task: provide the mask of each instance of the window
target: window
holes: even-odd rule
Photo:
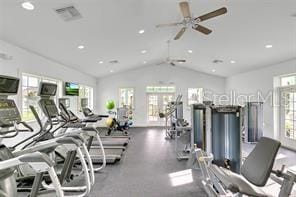
[[[146,92],[149,93],[175,93],[176,89],[175,86],[147,86],[146,88]]]
[[[287,86],[296,85],[296,75],[290,75],[292,76],[287,76],[281,77],[281,86]]]
[[[119,93],[120,94],[119,97],[119,105],[120,107],[124,107],[125,106],[129,108],[134,109],[134,89],[132,88],[120,88]]]
[[[23,73],[22,76],[22,98],[21,96],[22,104],[22,111],[21,109],[22,118],[24,121],[28,121],[35,120],[35,119],[29,107],[30,105],[34,106],[38,113],[41,114],[41,111],[38,105],[38,102],[40,98],[38,95],[39,86],[40,82],[46,82],[58,84],[57,96],[54,98],[57,103],[57,99],[61,94],[62,85],[61,81],[54,79],[39,76],[30,74]]]
[[[284,136],[287,138],[294,140],[296,140],[296,88],[288,88],[290,89],[286,89],[282,90],[283,108],[282,110],[284,115],[282,118],[284,123]]]
[[[93,109],[93,88],[88,86],[80,85],[79,88],[78,106],[78,108],[81,112],[82,108],[81,110],[81,99],[86,98],[87,100],[87,107],[91,109]]]
[[[201,88],[188,88],[188,105],[190,105],[198,103],[202,103],[203,93],[203,89]]]

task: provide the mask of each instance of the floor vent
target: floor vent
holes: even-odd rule
[[[68,6],[66,7],[55,9],[55,12],[65,21],[69,21],[76,20],[82,18],[82,16],[78,10],[73,6]]]

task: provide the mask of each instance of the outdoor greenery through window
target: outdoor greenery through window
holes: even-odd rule
[[[55,98],[56,102],[57,100],[57,96],[61,95],[62,83],[62,82],[56,79],[53,79],[30,74],[23,73],[22,76],[22,96],[21,94],[22,108],[21,113],[24,121],[29,121],[34,120],[34,117],[29,107],[30,105],[34,106],[38,113],[41,114],[41,110],[39,109],[38,102],[40,98],[38,95],[39,86],[40,82],[46,82],[58,84],[58,88],[57,95]]]
[[[203,95],[203,89],[201,88],[188,88],[188,105],[190,105],[198,103],[202,103]]]

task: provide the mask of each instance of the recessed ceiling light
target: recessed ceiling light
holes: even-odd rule
[[[212,69],[212,72],[216,72],[216,70],[214,69]]]
[[[27,10],[34,10],[35,6],[29,1],[25,1],[22,3],[22,7]]]
[[[142,29],[138,31],[139,34],[143,34],[145,31],[146,30]]]
[[[148,52],[146,50],[142,50],[141,53],[144,54]]]
[[[147,61],[143,61],[143,64],[147,64]]]
[[[113,73],[115,71],[111,70],[110,69],[110,73]]]
[[[193,53],[193,51],[192,50],[188,50],[188,53]]]
[[[103,61],[99,61],[100,65],[101,64],[105,63]]]
[[[269,44],[264,46],[266,47],[264,48],[272,48],[273,46]]]
[[[233,60],[230,61],[231,64],[235,64],[237,62]]]
[[[79,49],[84,49],[85,47],[83,45],[79,45],[78,48]]]

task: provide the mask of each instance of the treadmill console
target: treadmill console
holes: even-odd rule
[[[0,127],[9,127],[13,126],[13,123],[14,121],[19,122],[21,121],[21,117],[18,109],[14,101],[15,100],[4,99],[0,99]]]
[[[58,116],[59,114],[58,110],[54,101],[55,100],[49,99],[41,99],[39,102],[39,104],[44,114],[47,114],[46,110],[46,108],[49,114],[50,118]]]

